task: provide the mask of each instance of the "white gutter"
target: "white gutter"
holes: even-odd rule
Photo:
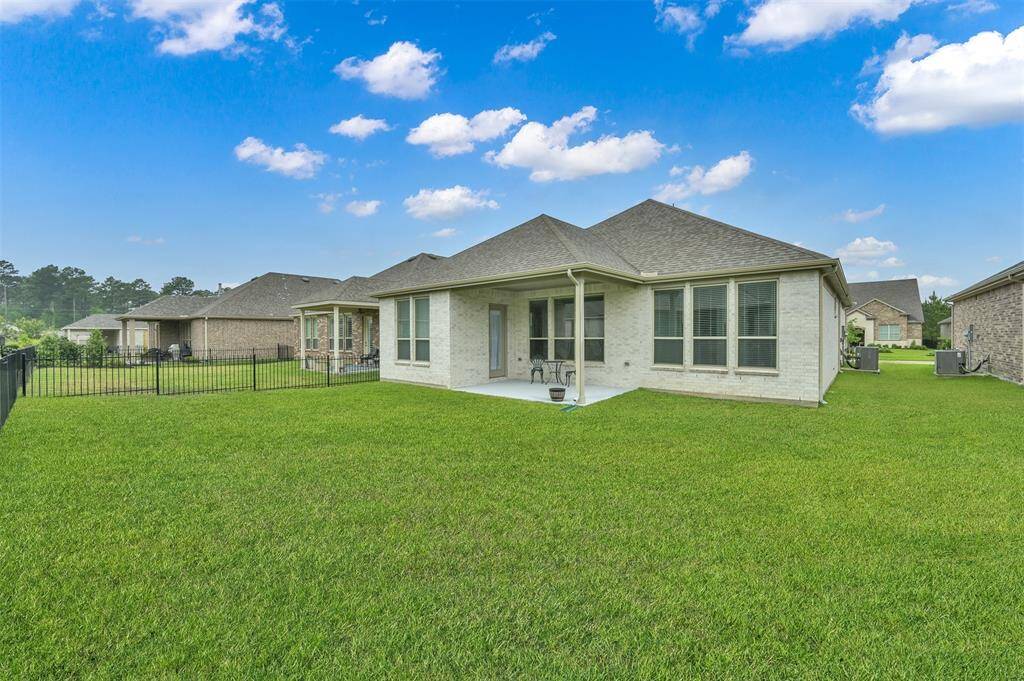
[[[576,405],[585,405],[585,355],[584,332],[584,281],[582,276],[578,279],[574,276],[571,268],[566,270],[566,275],[575,286],[574,315],[574,352],[578,395]]]

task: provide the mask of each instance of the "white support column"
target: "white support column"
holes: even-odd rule
[[[574,351],[578,395],[577,404],[582,405],[586,404],[585,395],[585,354],[584,301],[584,280],[583,276],[578,276],[575,291],[575,309],[574,316],[575,326]]]
[[[300,309],[299,322],[300,329],[299,330],[300,341],[299,345],[300,353],[300,358],[303,363],[303,368],[305,365],[306,352],[305,323],[305,311]]]
[[[338,306],[333,306],[333,336],[334,340],[333,355],[335,369],[337,372],[339,365],[341,339],[339,334],[340,326],[340,318]]]
[[[121,352],[123,352],[127,342],[127,336],[128,322],[122,319],[121,326],[119,332],[118,345]]]
[[[129,347],[133,353],[136,346],[136,320],[132,319],[128,319],[128,329]]]

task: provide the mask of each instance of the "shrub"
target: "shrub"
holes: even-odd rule
[[[106,343],[100,330],[94,329],[91,333],[83,351],[86,364],[93,367],[101,366],[106,352]]]
[[[43,337],[38,346],[38,354],[41,359],[52,361],[60,361],[71,362],[81,360],[81,347],[64,337],[51,334]]]

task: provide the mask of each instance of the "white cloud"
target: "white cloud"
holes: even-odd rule
[[[285,37],[287,29],[280,6],[272,2],[257,6],[252,0],[131,0],[132,17],[145,19],[155,22],[163,38],[157,46],[157,52],[178,56],[185,56],[205,51],[221,51],[225,50],[244,51],[250,48],[237,42],[240,36],[261,40],[278,41]]]
[[[345,208],[347,212],[357,217],[368,217],[377,213],[383,201],[378,200],[369,200],[363,201],[355,200],[348,203]]]
[[[496,209],[500,206],[496,201],[486,198],[487,190],[475,191],[461,185],[457,185],[449,188],[436,190],[432,189],[421,189],[417,194],[406,198],[404,204],[409,214],[418,219],[452,219],[470,211],[486,208]]]
[[[128,243],[134,243],[147,246],[163,246],[166,242],[163,237],[149,238],[145,238],[139,235],[132,235],[127,238]]]
[[[305,144],[296,144],[293,151],[286,151],[280,147],[269,147],[261,139],[249,136],[234,148],[234,152],[238,160],[262,166],[269,172],[276,172],[297,179],[308,179],[314,177],[319,169],[327,161],[327,155],[321,152],[309,149]]]
[[[745,150],[738,154],[721,160],[708,170],[701,166],[686,168],[673,167],[670,171],[670,176],[679,176],[686,173],[686,177],[680,182],[664,184],[658,187],[658,193],[653,197],[660,201],[675,202],[697,194],[709,195],[736,188],[753,170],[754,158]]]
[[[515,61],[527,62],[536,59],[539,55],[549,43],[555,40],[558,37],[550,31],[546,31],[535,39],[523,44],[507,44],[498,49],[493,58],[493,62],[497,64]]]
[[[866,279],[873,281],[879,279],[881,274],[876,270],[871,270],[866,273]]]
[[[0,23],[15,23],[30,17],[40,17],[48,19],[54,19],[68,16],[80,0],[3,0],[0,4]]]
[[[686,167],[677,166],[673,165],[670,169],[669,173],[670,177],[677,177],[682,175],[688,171]]]
[[[854,265],[878,266],[899,249],[894,242],[880,240],[873,236],[857,238],[838,250],[835,255],[846,263]]]
[[[363,140],[372,135],[378,132],[387,131],[391,129],[385,119],[377,119],[365,118],[361,113],[349,119],[344,119],[333,125],[329,128],[329,132],[353,138],[359,140]]]
[[[986,258],[985,259],[986,262],[995,264],[999,263],[1003,260],[1002,256],[991,256]]]
[[[876,54],[864,62],[860,75],[864,76],[874,73],[878,73],[891,64],[924,56],[935,50],[940,45],[931,35],[923,34],[911,37],[904,32],[891,49],[883,55]]]
[[[902,260],[894,256],[889,256],[891,257],[886,258],[878,263],[877,262],[878,266],[885,268],[892,268],[903,267],[906,263]]]
[[[869,23],[874,25],[894,21],[913,4],[914,0],[829,0],[814,2],[803,0],[765,0],[753,10],[742,33],[726,39],[731,44],[748,47],[765,46],[777,49],[789,49],[805,42],[821,37],[827,38],[857,23]]]
[[[425,120],[408,134],[406,141],[416,145],[427,145],[434,156],[445,157],[473,151],[475,143],[496,138],[507,133],[509,129],[525,120],[526,116],[515,108],[507,107],[502,109],[482,111],[469,120],[465,116],[449,113],[435,114]]]
[[[457,231],[453,228],[443,228],[431,233],[431,236],[439,238],[449,238],[456,235]]]
[[[328,214],[332,213],[335,209],[336,203],[341,196],[341,193],[320,193],[312,196],[318,200],[318,209],[321,213]]]
[[[389,17],[387,15],[375,16],[375,10],[371,9],[364,14],[367,25],[374,26],[385,25]]]
[[[930,288],[948,289],[957,285],[957,280],[951,277],[927,274],[920,275],[910,274],[893,276],[892,280],[911,279],[917,279],[920,285]]]
[[[990,0],[964,0],[960,2],[951,4],[947,6],[947,11],[964,16],[990,12],[998,9],[998,5]]]
[[[373,93],[404,99],[421,99],[428,95],[441,73],[438,63],[442,55],[434,50],[424,52],[411,42],[401,41],[392,44],[387,52],[370,60],[363,60],[353,57],[347,58],[335,66],[334,71],[341,78],[347,80],[358,79],[364,81],[368,90]]]
[[[855,211],[852,209],[845,210],[840,217],[846,222],[855,224],[869,220],[879,216],[885,211],[886,206],[884,203],[872,209],[860,211]]]
[[[926,52],[905,52],[898,58],[888,60],[868,102],[851,106],[851,113],[864,125],[878,132],[895,134],[936,131],[959,125],[977,126],[1023,119],[1024,113],[1024,26],[1005,36],[993,31],[976,34],[964,43],[955,43],[936,48],[936,42],[918,41],[919,46],[932,46]],[[897,43],[915,40],[903,36]]]
[[[557,180],[573,180],[593,175],[608,173],[627,173],[648,166],[659,158],[664,148],[663,144],[654,138],[650,131],[632,131],[621,137],[608,135],[576,146],[568,146],[569,135],[587,128],[597,117],[597,110],[591,106],[585,106],[574,114],[561,118],[549,126],[536,122],[527,122],[499,152],[490,151],[484,158],[502,167],[520,167],[531,169],[530,179],[537,182]]]
[[[662,30],[671,31],[687,37],[687,48],[693,50],[696,38],[704,31],[705,23],[698,9],[694,6],[682,6],[660,0],[654,0],[655,16],[655,21]],[[718,3],[713,2],[708,4],[705,13],[710,17],[717,14],[719,7]]]

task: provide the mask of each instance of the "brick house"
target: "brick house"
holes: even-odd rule
[[[163,296],[118,317],[131,347],[139,344],[132,330],[134,324],[140,321],[148,323],[149,346],[166,350],[172,345],[189,346],[196,357],[202,357],[207,351],[236,351],[287,346],[297,350],[293,305],[331,284],[338,283],[336,279],[270,272],[216,296]]]
[[[1024,384],[1024,260],[949,297],[953,304],[952,323],[952,346],[958,349],[970,350],[972,366],[985,357],[989,358],[987,370],[992,375],[1008,381]],[[964,335],[970,330],[971,341]]]
[[[573,367],[577,403],[586,404],[586,385],[628,389],[640,387],[723,398],[765,400],[817,406],[839,370],[843,308],[852,304],[839,260],[654,201],[650,199],[587,229],[542,215],[450,257],[434,259],[422,267],[392,276],[393,282],[368,291],[379,302],[381,379],[454,388],[489,385],[497,381],[526,383],[537,364],[567,362]]]
[[[850,283],[849,288],[853,303],[846,311],[846,321],[863,332],[863,343],[906,347],[923,344],[923,312],[917,279],[901,279],[885,281]]]
[[[93,314],[60,328],[60,334],[76,344],[83,345],[87,343],[93,331],[99,330],[108,348],[120,348],[128,346],[128,339],[118,314]],[[135,323],[135,341],[139,347],[148,347],[148,325],[141,321]]]

